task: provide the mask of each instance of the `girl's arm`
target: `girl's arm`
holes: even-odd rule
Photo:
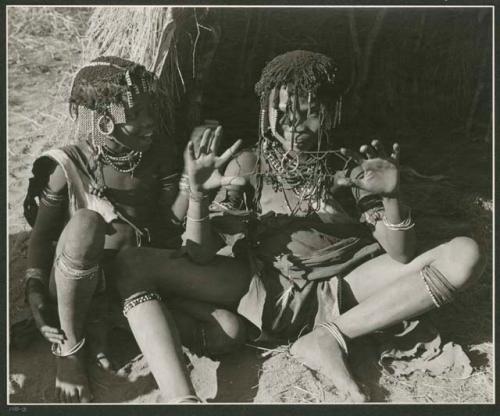
[[[186,230],[185,234],[187,251],[192,260],[201,263],[206,263],[212,260],[217,252],[223,245],[223,241],[212,228],[209,218],[209,200],[208,193],[223,186],[232,185],[236,186],[245,184],[245,179],[231,176],[224,176],[219,172],[234,154],[240,145],[241,141],[235,143],[220,156],[216,156],[217,149],[221,138],[222,129],[219,125],[215,130],[209,128],[205,130],[201,139],[199,148],[197,153],[192,141],[189,142],[185,154],[185,164],[189,179],[189,203],[186,218]]]
[[[48,183],[41,196],[35,224],[31,233],[28,245],[27,262],[28,269],[36,268],[42,270],[46,279],[47,284],[52,265],[54,249],[53,242],[57,240],[62,230],[64,223],[65,212],[67,208],[67,201],[66,180],[63,171],[58,165],[50,176]]]
[[[393,146],[393,151],[390,156],[386,155],[384,148],[378,140],[374,140],[370,145],[361,146],[360,152],[366,154],[364,159],[359,153],[345,149],[341,150],[344,155],[353,159],[361,167],[356,169],[357,174],[353,175],[349,178],[340,179],[338,185],[354,186],[355,193],[378,195],[382,201],[383,209],[377,213],[368,213],[367,217],[372,216],[371,220],[367,218],[374,226],[373,235],[389,255],[394,259],[402,263],[407,263],[414,258],[416,249],[416,238],[414,230],[414,223],[409,209],[400,203],[399,194],[399,146],[396,142]]]
[[[411,218],[411,213],[409,208],[401,204],[397,197],[384,197],[382,200],[384,208],[384,215],[383,219],[376,222],[373,235],[389,255],[394,259],[402,263],[408,263],[414,258],[416,249],[416,237],[414,228],[405,229],[405,221],[410,225],[413,221]],[[390,225],[397,225],[403,224],[402,228],[393,227]]]
[[[29,304],[37,327],[48,341],[54,343],[61,342],[64,338],[64,334],[55,326],[50,306],[48,289],[55,248],[54,243],[59,237],[64,226],[65,215],[67,208],[67,200],[66,181],[62,169],[58,166],[51,175],[47,186],[42,193],[36,219],[28,245],[28,254],[26,276],[26,298]]]

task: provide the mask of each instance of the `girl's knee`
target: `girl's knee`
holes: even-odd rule
[[[101,232],[105,232],[106,223],[103,217],[97,212],[89,209],[84,208],[76,211],[67,226],[73,227],[79,229],[84,229],[91,233]]]
[[[66,255],[76,261],[80,261],[84,263],[99,261],[104,248],[106,224],[102,216],[97,212],[87,209],[80,209],[74,214],[64,230],[64,237],[63,250]]]
[[[441,253],[434,265],[443,273],[454,287],[458,289],[467,286],[479,278],[484,268],[484,258],[477,243],[472,239],[468,237],[455,237],[447,243],[443,244],[441,248]]]
[[[243,318],[232,312],[222,309],[217,309],[211,314],[215,320],[206,331],[207,343],[208,352],[212,354],[219,354],[228,353],[233,351],[245,343],[247,336],[246,325]]]

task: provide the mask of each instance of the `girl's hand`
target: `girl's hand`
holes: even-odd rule
[[[206,192],[227,185],[244,185],[245,181],[243,177],[227,176],[223,176],[219,169],[223,167],[233,156],[241,144],[241,140],[237,141],[219,157],[217,153],[222,134],[222,127],[218,126],[214,129],[209,127],[205,129],[202,135],[197,153],[192,139],[189,142],[185,154],[185,164],[190,183],[190,189],[195,192]]]
[[[56,327],[54,323],[56,320],[54,316],[54,312],[42,283],[38,281],[28,281],[28,291],[27,296],[31,311],[36,325],[44,338],[51,343],[63,343],[66,338],[62,330]]]
[[[388,157],[383,146],[379,140],[373,140],[370,145],[364,145],[360,147],[360,153],[344,148],[340,149],[343,155],[351,158],[360,165],[364,173],[363,177],[359,179],[353,178],[345,178],[339,179],[337,184],[341,186],[354,186],[371,193],[378,194],[383,197],[393,197],[397,196],[399,189],[399,162],[400,148],[398,143],[394,143],[392,147],[393,151]],[[366,158],[362,157],[361,152]]]

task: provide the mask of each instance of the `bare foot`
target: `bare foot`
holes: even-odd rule
[[[346,358],[344,353],[337,342],[326,329],[320,327],[311,332],[299,338],[291,347],[291,354],[299,361],[306,366],[325,375],[332,380],[334,385],[341,394],[345,395],[346,401],[357,403],[367,401],[368,398],[363,394],[354,380],[346,364]]]
[[[56,398],[59,402],[66,403],[89,403],[93,398],[90,391],[88,378],[86,373],[84,357],[84,351],[80,350],[76,354],[65,357],[57,357],[56,360],[57,365],[56,386],[55,390]]]

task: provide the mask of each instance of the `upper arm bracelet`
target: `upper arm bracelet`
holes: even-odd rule
[[[65,202],[67,198],[67,193],[58,193],[51,191],[47,185],[42,191],[40,197],[40,202],[46,206],[51,207],[62,207]]]

